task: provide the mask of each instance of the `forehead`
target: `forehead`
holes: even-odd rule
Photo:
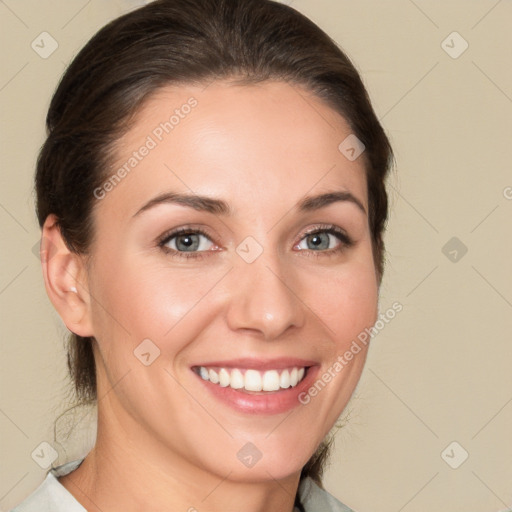
[[[221,197],[237,202],[234,208],[261,208],[264,204],[296,202],[306,194],[341,189],[350,190],[367,207],[366,182],[363,157],[350,161],[338,147],[351,133],[350,126],[342,116],[312,94],[298,86],[283,82],[266,82],[248,85],[236,85],[223,81],[201,86],[185,85],[164,87],[148,98],[131,123],[125,135],[116,142],[114,159],[107,175],[112,175],[124,166],[123,179],[108,195],[109,203],[120,203],[129,196],[132,209],[147,197],[170,190],[185,191]],[[115,204],[122,210],[124,205]]]

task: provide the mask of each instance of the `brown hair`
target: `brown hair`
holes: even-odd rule
[[[41,227],[49,214],[56,214],[63,238],[72,251],[87,253],[94,231],[91,214],[96,200],[92,192],[105,180],[116,140],[130,128],[130,122],[148,97],[164,86],[172,84],[201,84],[217,79],[236,79],[238,83],[254,83],[272,79],[286,81],[313,93],[346,119],[353,132],[366,148],[363,154],[366,169],[369,204],[369,219],[375,264],[379,281],[382,277],[384,258],[383,233],[387,216],[387,198],[385,180],[392,161],[391,146],[373,110],[365,88],[355,67],[332,39],[310,20],[292,8],[270,0],[156,0],[107,24],[86,44],[66,70],[52,99],[46,119],[47,138],[39,154],[36,177],[37,213]],[[68,345],[68,364],[78,403],[94,402],[96,398],[96,376],[92,346],[93,338],[85,338],[72,334]],[[328,443],[324,442],[303,469],[301,477],[310,476],[321,485],[322,470],[328,453]]]

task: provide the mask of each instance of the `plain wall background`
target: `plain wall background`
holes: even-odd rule
[[[397,168],[389,183],[391,214],[387,236],[388,261],[381,293],[382,313],[398,300],[404,307],[372,341],[367,365],[350,405],[349,424],[338,433],[336,445],[325,479],[326,489],[357,512],[496,511],[512,507],[512,168],[512,3],[508,0],[392,1],[296,0],[286,2],[313,19],[339,43],[362,73],[377,113],[389,135],[396,154]],[[46,297],[35,247],[39,243],[39,231],[33,210],[32,182],[36,155],[44,139],[44,118],[52,94],[66,65],[87,40],[107,21],[143,2],[91,0],[6,0],[0,4],[2,142],[0,184],[1,257],[0,276],[1,383],[0,408],[1,454],[0,508],[7,511],[40,484],[45,473],[30,456],[42,441],[50,443],[60,455],[53,465],[81,456],[94,438],[94,414],[68,413],[61,418],[54,438],[54,419],[65,410],[68,385],[63,339],[65,331]],[[45,60],[30,45],[45,30],[58,42],[58,49]],[[464,449],[470,456],[456,470],[449,466],[460,461]],[[63,432],[75,423],[79,424],[68,438]]]

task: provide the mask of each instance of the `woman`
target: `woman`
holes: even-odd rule
[[[354,392],[365,362],[367,344],[353,344],[375,322],[384,255],[382,236],[387,215],[385,179],[393,156],[389,142],[376,117],[358,73],[343,52],[316,25],[291,8],[268,0],[159,0],[115,20],[98,32],[70,64],[51,102],[47,118],[48,137],[38,159],[36,180],[38,217],[42,228],[41,261],[48,296],[71,333],[68,360],[78,400],[98,403],[97,439],[92,450],[83,458],[52,469],[40,487],[15,510],[90,511],[131,510],[241,511],[350,510],[322,489],[321,478],[328,447],[325,439]]]

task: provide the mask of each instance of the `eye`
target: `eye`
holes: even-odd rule
[[[202,252],[211,250],[215,245],[211,240],[209,235],[203,230],[196,228],[179,228],[165,235],[158,244],[163,250],[169,253],[173,256],[182,257],[202,257]]]
[[[353,242],[349,236],[341,229],[333,225],[317,228],[307,233],[306,233],[300,243],[295,246],[301,250],[330,254],[338,252],[353,245]]]
[[[205,231],[199,228],[181,227],[163,235],[157,245],[172,257],[183,258],[201,258],[217,246],[211,239],[210,235]],[[308,255],[321,256],[329,256],[339,252],[353,245],[351,238],[347,235],[345,231],[334,225],[330,225],[323,227],[317,227],[305,234],[300,243],[294,247]]]

